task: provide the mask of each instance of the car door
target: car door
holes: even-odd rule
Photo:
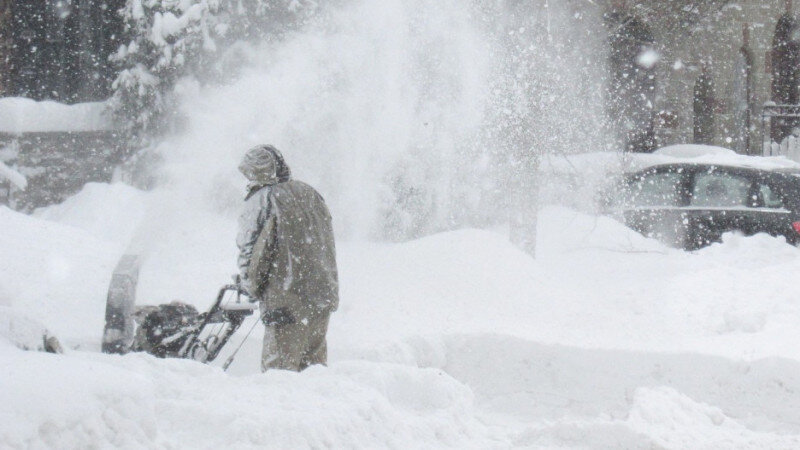
[[[731,231],[747,232],[751,223],[748,212],[748,200],[752,194],[754,182],[752,176],[734,170],[712,166],[702,166],[691,173],[693,174],[688,204],[683,208],[686,212],[687,224],[687,239],[685,243],[685,249],[695,249],[720,241],[723,233]]]
[[[687,177],[685,170],[679,167],[668,166],[655,168],[634,175],[628,178],[626,189],[625,201],[622,208],[626,225],[643,234],[660,240],[670,245],[682,246],[684,239],[685,231],[681,208],[685,203],[685,188]]]

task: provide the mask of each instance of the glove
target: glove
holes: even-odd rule
[[[262,320],[266,326],[276,326],[289,325],[295,323],[295,319],[291,312],[286,308],[279,308],[265,311],[262,315]]]
[[[242,277],[242,276],[238,274],[232,276],[234,284],[238,288],[240,292],[245,294],[252,299],[256,299],[251,289],[250,283],[248,279]]]

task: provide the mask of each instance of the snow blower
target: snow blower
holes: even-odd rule
[[[139,258],[135,255],[126,255],[121,258],[113,274],[107,297],[105,323],[102,347],[104,353],[146,352],[161,358],[170,357],[190,359],[205,363],[213,361],[248,316],[252,315],[258,306],[237,283],[223,286],[208,311],[200,314],[194,306],[180,302],[151,306],[135,306],[139,266]],[[225,362],[222,369],[227,369],[241,346],[241,343]]]

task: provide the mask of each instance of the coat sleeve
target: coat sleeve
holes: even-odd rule
[[[251,197],[245,203],[244,210],[239,219],[239,230],[237,238],[237,245],[239,249],[238,264],[242,285],[248,292],[252,292],[252,283],[248,276],[248,269],[252,260],[254,247],[257,239],[268,219],[271,210],[269,198],[269,186]]]

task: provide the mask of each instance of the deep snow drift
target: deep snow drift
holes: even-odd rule
[[[729,236],[725,242],[691,254],[669,249],[610,220],[559,207],[545,208],[540,226],[540,256],[535,260],[513,248],[501,231],[464,230],[439,234],[403,244],[340,242],[342,305],[330,324],[330,367],[316,367],[302,373],[258,373],[260,329],[249,339],[230,372],[188,361],[160,360],[144,355],[110,356],[98,354],[106,290],[113,265],[125,247],[103,237],[123,235],[149,201],[159,198],[121,185],[91,185],[68,202],[30,217],[1,208],[3,264],[0,278],[2,309],[42,322],[67,345],[65,356],[21,351],[9,343],[16,337],[14,325],[1,327],[0,352],[5,363],[0,371],[0,442],[11,447],[83,447],[87,446],[154,447],[272,446],[279,447],[438,447],[505,448],[513,446],[666,448],[792,448],[800,444],[800,353],[797,349],[800,289],[789,275],[800,269],[800,251],[774,238]],[[185,259],[182,272],[228,274],[234,257],[215,261]],[[149,268],[150,284],[170,300],[169,287],[181,283]],[[83,220],[106,201],[111,220],[103,223]],[[199,296],[185,299],[205,309],[214,292],[192,288]],[[233,228],[232,221],[216,225]]]

